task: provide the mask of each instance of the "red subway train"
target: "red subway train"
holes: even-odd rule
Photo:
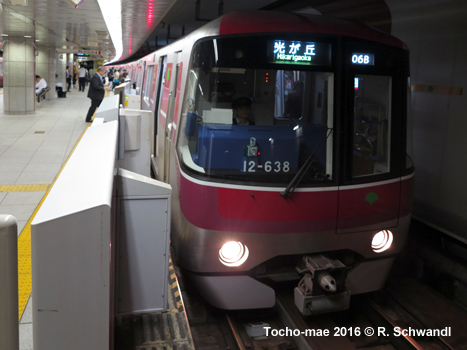
[[[404,246],[411,218],[414,171],[411,155],[411,125],[408,110],[409,90],[409,53],[404,43],[394,37],[356,23],[314,15],[259,11],[228,13],[184,37],[137,61],[124,66],[141,100],[141,109],[154,110],[153,155],[152,161],[154,177],[172,185],[172,254],[185,275],[211,304],[222,309],[248,309],[273,307],[275,303],[275,290],[286,285],[294,295],[297,306],[304,315],[347,309],[351,295],[378,290],[384,285],[394,259]]]

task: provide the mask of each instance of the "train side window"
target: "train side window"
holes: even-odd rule
[[[149,66],[147,70],[144,88],[143,92],[145,101],[146,100],[149,100],[150,96],[151,89],[151,85],[154,71],[154,66]]]
[[[391,111],[391,102],[392,80],[389,76],[355,75],[354,80],[354,106],[353,129],[353,146],[352,171],[353,177],[357,177],[381,174],[390,172],[390,167]]]
[[[143,67],[140,65],[138,65],[137,68],[137,78],[136,85],[137,89],[137,94],[140,94],[141,92],[141,88],[143,76]]]
[[[178,140],[178,150],[183,163],[197,172],[204,173],[204,169],[196,164],[193,158],[196,153],[198,141],[197,135],[198,133],[198,127],[202,119],[199,115],[199,108],[202,108],[204,99],[204,91],[199,77],[205,75],[198,69],[190,69],[188,72],[188,78],[186,88],[185,98],[182,109],[182,121],[181,123],[182,133]]]

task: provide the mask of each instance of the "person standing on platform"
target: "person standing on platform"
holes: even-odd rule
[[[108,72],[108,74],[109,86],[113,86],[114,73],[112,68],[110,68]]]
[[[85,89],[86,81],[86,76],[88,73],[86,69],[82,64],[78,70],[79,89],[80,93],[82,90],[84,93]]]
[[[76,88],[76,84],[78,77],[78,70],[77,68],[73,70],[73,87]]]
[[[71,74],[69,66],[67,66],[66,69],[66,81],[68,85],[67,88],[67,92],[70,92],[70,90],[72,79],[72,74]]]
[[[88,111],[85,121],[89,123],[92,122],[92,117],[95,111],[100,105],[103,99],[105,94],[105,90],[109,90],[109,87],[106,85],[104,85],[104,77],[106,73],[106,67],[102,66],[98,68],[97,73],[95,73],[91,79],[89,86],[88,96],[91,100],[91,105]]]
[[[116,87],[118,84],[119,86],[119,78],[120,74],[118,70],[116,69],[113,76],[113,80],[112,89]]]

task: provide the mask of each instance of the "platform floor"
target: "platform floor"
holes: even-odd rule
[[[14,215],[18,221],[19,287],[20,350],[33,350],[32,331],[31,279],[30,242],[30,224],[41,203],[73,149],[90,124],[84,122],[90,103],[86,92],[79,92],[76,88],[67,94],[67,98],[58,98],[50,91],[50,99],[36,104],[36,110],[34,114],[24,115],[8,115],[4,113],[3,102],[3,90],[0,88],[0,213]],[[169,313],[178,318],[184,318],[179,302],[175,301],[170,307]],[[183,348],[190,348],[191,337],[187,328],[185,338]]]
[[[20,350],[33,350],[32,339],[32,311],[30,299],[31,293],[30,236],[30,224],[38,206],[53,182],[70,153],[88,125],[84,120],[91,101],[87,97],[87,89],[84,93],[75,89],[67,94],[67,98],[57,98],[52,89],[49,93],[51,98],[36,104],[36,110],[34,114],[24,115],[8,115],[4,113],[3,100],[3,90],[0,90],[0,213],[14,215],[18,222],[19,284]]]

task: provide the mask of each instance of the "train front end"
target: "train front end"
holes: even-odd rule
[[[222,35],[198,40],[193,47],[184,96],[176,151],[179,210],[174,219],[173,244],[178,262],[207,300],[216,307],[227,309],[269,308],[275,304],[275,289],[294,283],[295,303],[304,315],[346,309],[351,295],[378,290],[384,285],[395,256],[403,248],[409,227],[412,202],[413,168],[410,156],[410,131],[407,126],[408,72],[408,52],[393,39],[365,40],[365,33],[353,38],[352,33],[329,33],[318,24],[308,25],[309,31],[286,32]],[[247,117],[240,115],[239,104],[249,109]]]

